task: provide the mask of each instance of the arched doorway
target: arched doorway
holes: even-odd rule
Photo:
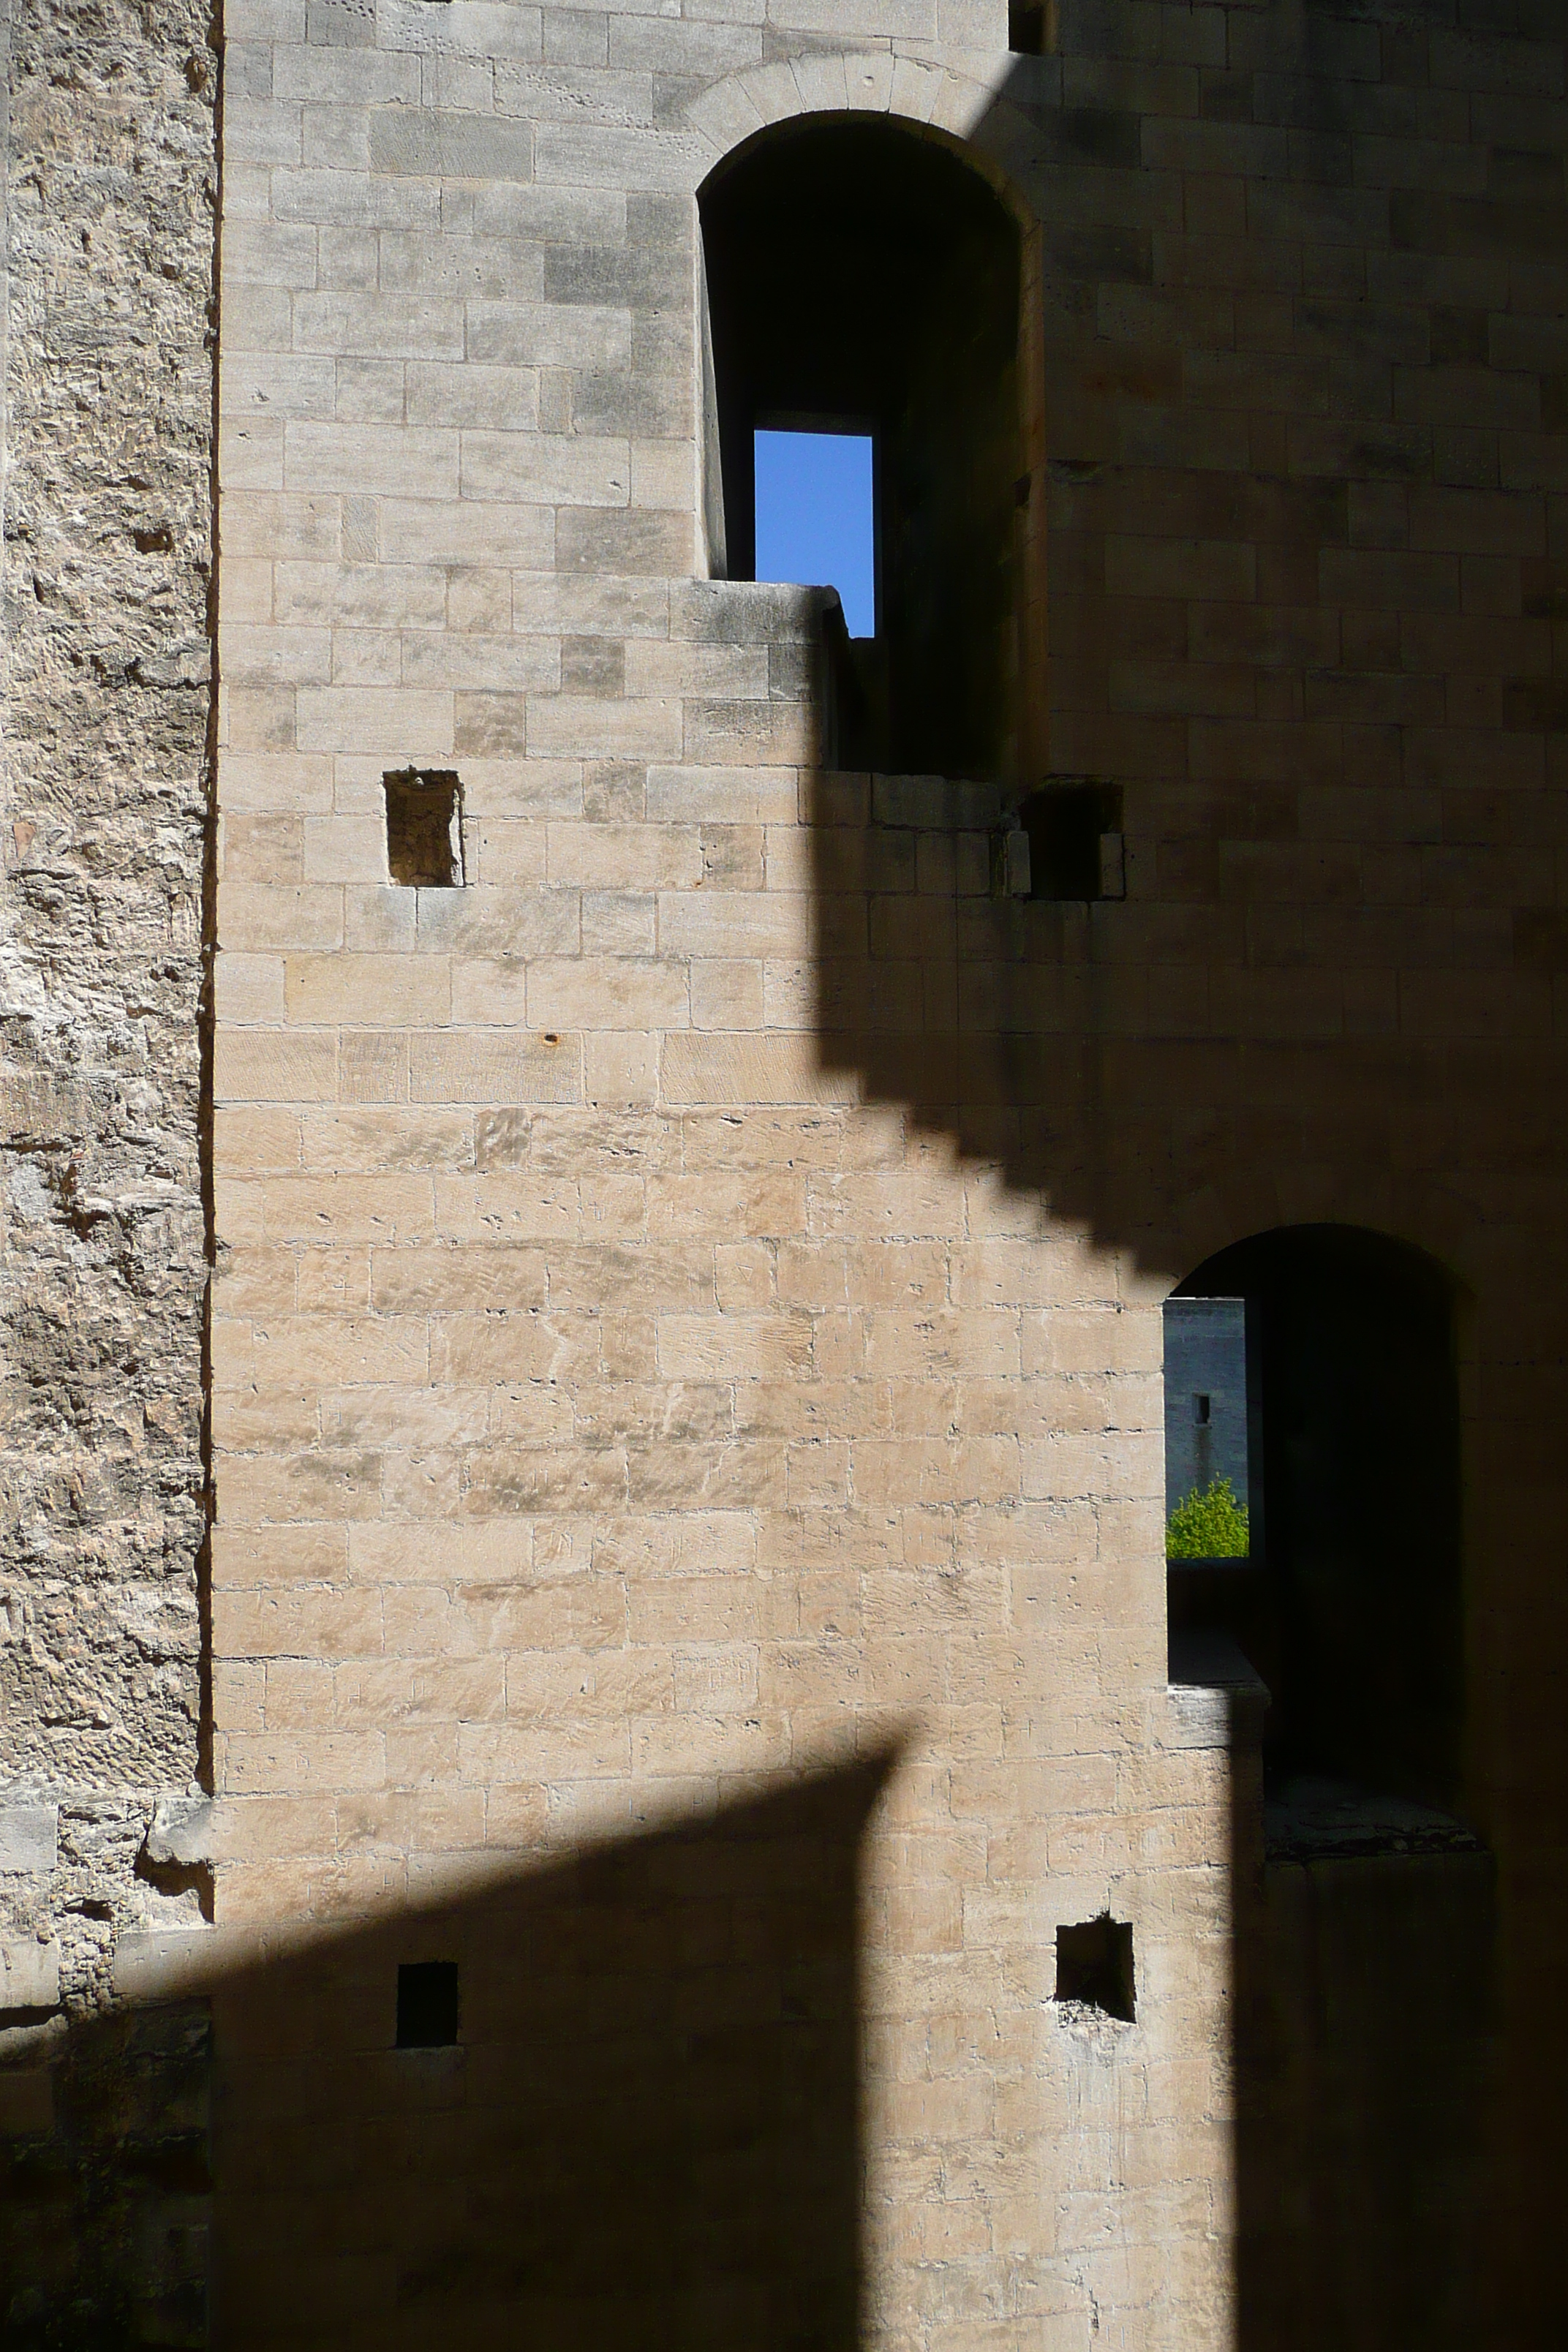
[[[1219,1253],[1177,1288],[1167,1313],[1168,1396],[1176,1357],[1195,1344],[1182,1329],[1203,1327],[1212,1354],[1225,1331],[1243,1352],[1249,1541],[1245,1564],[1172,1566],[1173,1622],[1227,1622],[1272,1693],[1267,1747],[1272,1779],[1320,1775],[1362,1790],[1444,1806],[1459,1796],[1463,1687],[1459,1428],[1452,1286],[1443,1270],[1420,1252],[1371,1231],[1313,1224],[1259,1234]],[[1217,1398],[1237,1385],[1234,1362],[1223,1379],[1218,1353],[1205,1381]]]
[[[1028,701],[1035,684],[1026,642],[1045,492],[1029,429],[1023,231],[986,179],[939,140],[888,119],[837,116],[779,124],[724,161],[700,193],[722,488],[722,532],[710,532],[716,565],[736,579],[754,576],[754,433],[771,427],[867,432],[875,445],[878,623],[874,635],[840,646],[837,684],[838,765],[1011,782],[1030,781]]]
[[[1238,1649],[1268,1688],[1262,1813],[1249,1758],[1233,1772],[1233,1969],[1237,2123],[1238,2335],[1247,2352],[1303,2352],[1328,2342],[1361,2352],[1458,2347],[1476,2340],[1475,2259],[1491,2025],[1491,1858],[1464,1820],[1461,1468],[1455,1285],[1421,1251],[1367,1230],[1319,1223],[1263,1233],[1219,1252],[1178,1287],[1166,1307],[1167,1504],[1182,1482],[1223,1466],[1248,1518],[1227,1558],[1170,1560],[1173,1671],[1184,1642]],[[1215,1512],[1185,1522],[1224,1529]]]

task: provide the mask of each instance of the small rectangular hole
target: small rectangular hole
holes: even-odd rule
[[[410,769],[384,773],[389,874],[394,883],[410,887],[460,887],[463,878],[461,782],[456,772]]]
[[[399,1965],[397,1972],[396,2025],[395,2042],[398,2048],[432,2048],[456,2045],[458,2036],[458,1968],[454,1961],[431,1961]]]
[[[1008,22],[1008,47],[1014,53],[1037,56],[1046,54],[1047,47],[1047,0],[1010,0]]]
[[[1211,1421],[1211,1396],[1205,1393],[1194,1393],[1193,1397],[1193,1416],[1194,1423],[1199,1426],[1208,1426]]]
[[[1134,2021],[1135,2013],[1132,1928],[1131,1923],[1116,1922],[1106,1913],[1086,1923],[1058,1927],[1056,2000],[1080,2004],[1125,2021]]]
[[[1039,899],[1089,902],[1124,894],[1121,790],[1115,786],[1093,781],[1053,782],[1026,797],[1017,813],[1030,843],[1031,897]],[[1106,842],[1114,843],[1115,856],[1107,855]]]

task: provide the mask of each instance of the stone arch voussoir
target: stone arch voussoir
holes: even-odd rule
[[[1326,1168],[1299,1171],[1288,1183],[1262,1171],[1255,1180],[1206,1188],[1174,1205],[1166,1243],[1152,1254],[1173,1288],[1222,1251],[1263,1234],[1297,1226],[1325,1224],[1356,1229],[1417,1251],[1440,1268],[1459,1293],[1468,1293],[1475,1278],[1470,1258],[1474,1236],[1464,1204],[1442,1186],[1401,1184],[1373,1170],[1359,1175]]]
[[[742,70],[710,86],[688,105],[685,117],[706,151],[698,173],[699,183],[730,154],[768,128],[791,120],[839,112],[887,117],[941,138],[959,149],[1019,216],[1031,221],[1037,215],[1024,190],[1023,169],[1038,139],[1027,118],[1001,93],[1012,61],[1004,52],[985,74],[961,72],[942,64],[871,52],[811,56]]]

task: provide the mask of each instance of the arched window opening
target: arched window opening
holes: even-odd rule
[[[719,481],[709,467],[709,542],[713,568],[735,578],[756,577],[755,436],[759,431],[864,436],[873,447],[875,634],[855,638],[841,631],[835,666],[838,765],[991,780],[1032,782],[1024,682],[1035,669],[1026,648],[1042,492],[1024,417],[1030,393],[1020,362],[1024,240],[1011,212],[983,178],[937,141],[883,119],[839,118],[787,123],[764,133],[715,172],[700,196],[721,485],[721,520],[713,511]]]
[[[1193,1515],[1187,1498],[1227,1473],[1247,1518],[1243,1534],[1209,1557],[1171,1558],[1169,1575],[1172,1639],[1229,1634],[1271,1691],[1264,1760],[1275,1783],[1309,1775],[1422,1804],[1445,1807],[1458,1797],[1462,1695],[1459,1421],[1451,1285],[1421,1253],[1366,1231],[1323,1225],[1274,1231],[1235,1245],[1207,1262],[1172,1297],[1165,1308],[1168,1499],[1178,1555],[1184,1526],[1236,1530],[1222,1514]]]

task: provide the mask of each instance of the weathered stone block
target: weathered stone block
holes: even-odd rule
[[[58,1860],[58,1804],[28,1803],[0,1800],[0,1872],[37,1874],[53,1872]]]
[[[0,1943],[0,2010],[54,2009],[60,1999],[60,1957],[58,1942],[16,1938]]]

